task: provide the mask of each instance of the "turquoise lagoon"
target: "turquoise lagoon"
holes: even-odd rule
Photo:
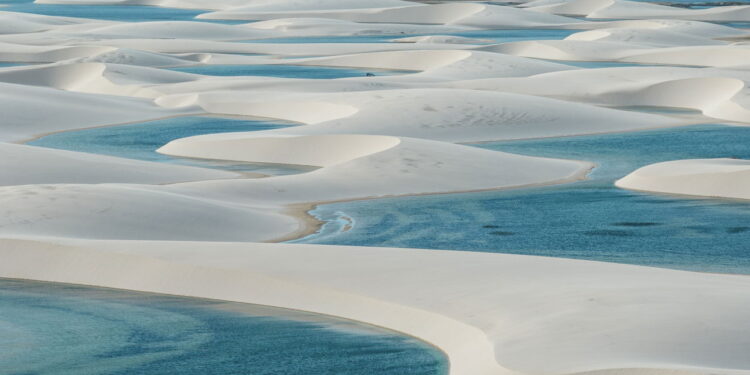
[[[371,375],[442,375],[447,373],[448,364],[442,353],[421,341],[389,331],[349,321],[289,310],[252,305],[80,286],[0,279],[0,372],[9,375],[103,375],[159,375],[163,374],[206,375],[250,374],[255,375],[324,374]]]
[[[527,155],[595,161],[598,165],[587,181],[562,185],[517,190],[394,198],[321,205],[311,213],[326,223],[320,232],[296,242],[366,246],[384,246],[437,249],[451,249],[573,258],[713,272],[750,273],[750,204],[743,201],[689,198],[634,192],[613,187],[615,180],[644,165],[675,159],[730,157],[750,159],[750,128],[712,125],[617,134],[487,143],[476,147]]]
[[[192,136],[215,133],[257,131],[274,129],[291,126],[283,123],[218,117],[190,116],[164,119],[124,125],[95,128],[55,133],[28,142],[29,145],[127,158],[148,161],[170,163],[243,172],[251,172],[275,175],[291,174],[310,170],[305,167],[286,166],[173,157],[157,153],[156,150],[172,140]]]

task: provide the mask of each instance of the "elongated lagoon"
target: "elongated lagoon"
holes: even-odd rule
[[[715,272],[750,273],[750,203],[730,200],[689,198],[641,193],[616,188],[613,184],[615,180],[644,165],[675,159],[729,157],[750,158],[750,128],[714,125],[618,134],[489,143],[476,146],[489,149],[529,155],[594,161],[599,165],[585,182],[529,189],[371,200],[324,205],[311,212],[327,223],[321,232],[299,242],[368,246],[384,246],[437,249],[454,249],[574,258]]]
[[[267,130],[291,126],[285,123],[222,117],[194,116],[190,117],[180,117],[116,126],[94,128],[51,134],[29,142],[30,145],[120,157],[148,161],[169,163],[234,171],[260,173],[274,175],[293,174],[309,170],[309,168],[277,165],[271,165],[173,157],[157,153],[156,150],[172,140],[197,135],[217,133]]]

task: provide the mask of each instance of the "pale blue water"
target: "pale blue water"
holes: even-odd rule
[[[5,7],[0,7],[0,11],[7,11],[56,16],[131,22],[162,21],[194,21],[224,23],[229,24],[247,23],[247,21],[213,20],[195,19],[197,15],[208,12],[207,10],[197,10],[130,5],[126,6],[114,5],[74,5],[40,4],[35,3],[31,0],[0,0],[0,5],[9,5]]]
[[[0,373],[10,375],[132,375],[159,375],[163,374],[204,375],[250,374],[255,375],[323,374],[352,375],[439,375],[447,373],[447,360],[438,350],[418,340],[388,331],[357,323],[312,314],[252,305],[59,284],[0,279]]]
[[[402,74],[407,72],[401,71],[391,71],[371,69],[367,70],[347,68],[309,66],[282,65],[200,65],[196,66],[169,68],[171,70],[188,73],[216,76],[260,76],[284,78],[317,79],[330,79],[356,77],[361,77],[365,76],[369,73],[375,75],[385,75]]]
[[[750,204],[746,202],[714,199],[692,199],[627,191],[613,187],[613,181],[642,166],[661,161],[690,158],[736,157],[750,159],[750,127],[696,126],[687,128],[606,135],[491,143],[479,147],[522,154],[596,161],[599,165],[588,181],[557,186],[519,190],[383,199],[323,205],[312,211],[314,215],[328,222],[322,232],[297,242],[347,245],[469,250],[573,258],[715,272],[750,273]],[[345,233],[341,229],[351,222],[354,227]]]
[[[175,139],[204,134],[267,130],[291,126],[277,122],[255,121],[215,117],[196,116],[194,117],[178,117],[132,124],[79,130],[51,134],[29,142],[30,145],[113,156],[148,161],[169,163],[237,171],[254,172],[275,175],[298,173],[309,169],[301,167],[256,164],[171,157],[155,152],[158,148]]]

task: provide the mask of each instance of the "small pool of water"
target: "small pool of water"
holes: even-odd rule
[[[150,6],[128,5],[81,5],[59,4],[41,4],[35,3],[31,0],[0,0],[0,11],[6,11],[28,13],[53,16],[82,18],[128,22],[165,21],[195,21],[231,24],[247,23],[247,21],[213,20],[195,19],[197,15],[208,12],[208,10],[202,10],[171,8]]]
[[[292,65],[280,65],[204,65],[185,67],[169,68],[171,70],[188,73],[215,76],[259,76],[283,78],[312,79],[333,79],[340,78],[361,77],[371,75],[375,76],[401,74],[408,73],[403,71],[397,71],[370,69],[366,70],[351,68]]]
[[[517,190],[395,198],[321,205],[311,213],[327,222],[322,231],[297,242],[347,245],[469,250],[585,259],[702,271],[750,274],[750,202],[714,199],[688,199],[679,197],[635,192],[614,187],[613,182],[641,166],[662,161],[692,158],[736,157],[750,160],[750,128],[715,125],[617,134],[489,143],[478,147],[528,155],[595,161],[598,165],[587,181],[563,185]]]
[[[274,175],[293,174],[311,170],[309,168],[289,166],[234,162],[172,157],[155,152],[158,148],[175,139],[204,134],[266,130],[292,126],[276,122],[254,121],[230,118],[194,116],[192,117],[178,117],[132,124],[87,129],[57,133],[39,138],[27,143],[35,146],[106,155],[148,161],[169,163],[242,172],[250,172]]]
[[[253,305],[60,284],[0,279],[0,359],[3,374],[68,375],[124,375],[128,374],[151,375],[171,374],[200,375],[252,374],[257,375],[321,374],[373,375],[447,375],[447,360],[438,350],[418,340],[389,331],[358,323],[313,314]]]

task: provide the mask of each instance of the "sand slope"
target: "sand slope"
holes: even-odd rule
[[[643,167],[617,181],[616,186],[627,189],[662,193],[738,199],[750,199],[750,161],[734,159],[694,159],[672,161],[654,164]]]
[[[22,140],[44,133],[102,125],[140,121],[161,118],[190,112],[183,110],[176,110],[160,108],[149,101],[120,97],[114,97],[99,95],[91,95],[57,90],[48,88],[14,84],[0,83],[0,106],[4,115],[0,140]],[[44,111],[38,111],[43,106]]]
[[[558,374],[584,373],[619,374],[746,374],[750,364],[746,355],[750,330],[746,317],[750,312],[750,281],[746,277],[704,274],[583,261],[481,253],[301,245],[180,242],[23,240],[5,239],[0,247],[3,258],[12,262],[0,262],[0,276],[101,285],[113,287],[265,304],[341,316],[400,330],[436,344],[449,355],[452,375],[533,373]],[[40,265],[40,257],[49,260]]]
[[[200,180],[239,177],[234,173],[207,169],[140,161],[37,147],[4,143],[0,143],[0,168],[4,172],[0,176],[0,185],[18,185],[68,183],[125,183],[158,184]]]

